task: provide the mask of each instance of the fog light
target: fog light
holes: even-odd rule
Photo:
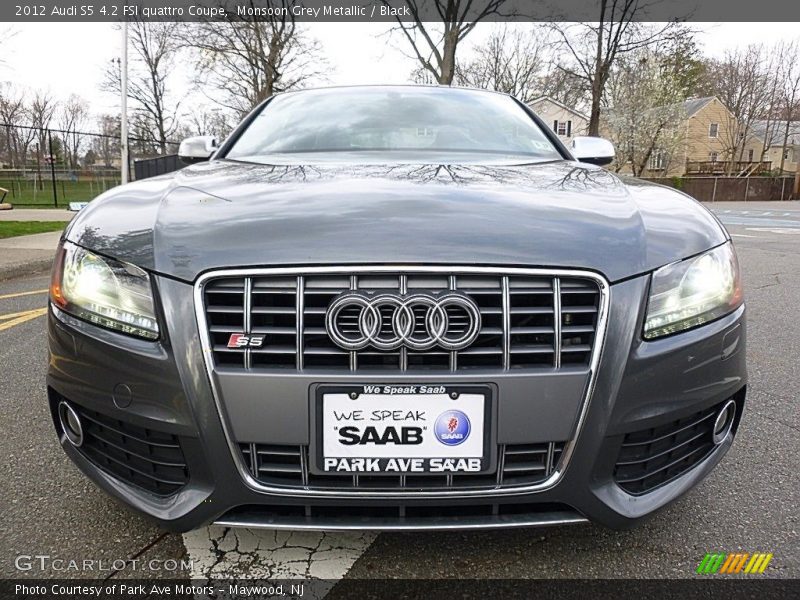
[[[83,441],[83,435],[82,424],[80,418],[74,409],[66,402],[62,400],[58,406],[58,414],[60,423],[66,437],[71,444],[76,447],[80,447]]]
[[[736,412],[736,403],[732,400],[728,400],[722,407],[717,414],[714,424],[713,431],[713,442],[716,446],[725,440],[731,430]]]

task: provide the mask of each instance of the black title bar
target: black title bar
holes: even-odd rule
[[[290,18],[298,22],[394,22],[398,19],[411,23],[416,19],[428,22],[441,21],[446,8],[457,8],[459,20],[498,22],[547,22],[551,21],[596,22],[615,20],[628,20],[644,22],[686,21],[691,22],[785,22],[800,21],[800,2],[788,0],[626,0],[478,0],[471,1],[421,0],[128,0],[3,0],[0,4],[0,22],[110,22],[131,19],[150,21],[204,21],[273,20],[277,18]]]

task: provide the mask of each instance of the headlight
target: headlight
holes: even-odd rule
[[[671,334],[704,324],[728,314],[741,305],[743,299],[737,258],[732,244],[729,242],[710,251],[696,257],[668,265],[653,273],[643,337],[651,339]]]
[[[133,265],[102,257],[66,242],[57,255],[50,291],[50,299],[61,310],[92,323],[128,334],[152,340],[157,339],[159,333],[149,275],[141,269]]]

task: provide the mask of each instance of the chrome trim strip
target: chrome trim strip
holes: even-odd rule
[[[244,280],[243,317],[243,325],[244,333],[249,336],[252,332],[252,278],[249,277]],[[252,368],[252,357],[250,348],[246,346],[244,354],[245,369],[248,370]]]
[[[557,277],[553,279],[553,305],[554,317],[553,321],[554,327],[554,368],[561,368],[561,359],[562,339],[561,335],[562,325],[561,306],[562,302],[561,298],[560,279]]]
[[[456,372],[458,363],[458,351],[453,350],[449,352],[448,365],[450,372]],[[457,279],[455,275],[448,275],[448,287],[450,291],[455,291],[457,288]]]
[[[503,356],[502,363],[504,372],[510,370],[511,321],[510,290],[509,275],[504,275],[501,280],[502,296],[502,323],[503,333],[502,348]]]
[[[357,370],[358,358],[358,352],[354,350],[349,352],[349,368],[351,372],[355,372]],[[358,279],[357,275],[350,275],[350,290],[354,291],[358,289]]]
[[[308,477],[310,470],[307,465],[308,457],[307,448],[301,445],[299,447],[299,451],[301,470],[301,475],[303,488],[309,486]]]
[[[606,279],[595,272],[583,270],[457,266],[426,266],[388,265],[370,266],[351,265],[331,267],[291,267],[218,270],[205,273],[199,277],[194,287],[195,314],[199,331],[206,371],[214,400],[231,453],[240,475],[248,486],[255,491],[286,496],[307,497],[364,498],[408,498],[408,492],[371,492],[348,490],[316,490],[296,488],[290,489],[264,485],[259,482],[248,472],[231,432],[220,398],[214,376],[213,357],[203,303],[203,289],[209,280],[228,277],[250,277],[254,276],[371,273],[446,273],[453,272],[500,276],[522,275],[526,276],[575,277],[590,279],[598,285],[599,293],[597,320],[592,358],[589,367],[589,380],[572,437],[565,445],[557,469],[544,481],[534,485],[484,490],[439,490],[413,492],[415,497],[435,498],[472,497],[494,497],[543,491],[551,488],[559,482],[567,468],[584,424],[597,378],[597,370],[604,346],[610,297],[610,287]],[[444,374],[446,380],[450,375]]]
[[[399,368],[402,374],[408,370],[408,349],[404,344],[399,350]],[[408,276],[402,273],[399,277],[399,290],[401,297],[405,296],[408,291]],[[401,483],[405,477],[401,475]]]
[[[296,367],[298,371],[302,371],[304,367],[304,294],[305,288],[304,277],[301,275],[296,278],[296,313],[295,317],[296,321],[296,349],[297,353],[296,360]]]
[[[527,527],[538,527],[585,523],[589,523],[588,519],[578,514],[565,511],[550,513],[543,513],[539,515],[511,515],[479,517],[439,518],[405,518],[401,519],[375,518],[361,520],[341,518],[315,518],[291,517],[269,520],[249,519],[245,517],[223,518],[213,523],[220,526],[259,529],[280,529],[322,531],[351,531],[355,530],[386,531],[417,531],[422,530],[435,531],[475,530]]]

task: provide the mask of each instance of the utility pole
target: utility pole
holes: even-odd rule
[[[128,113],[127,109],[128,91],[128,21],[122,20],[122,47],[120,68],[121,70],[121,183],[126,184],[129,180],[129,159],[128,136]]]

